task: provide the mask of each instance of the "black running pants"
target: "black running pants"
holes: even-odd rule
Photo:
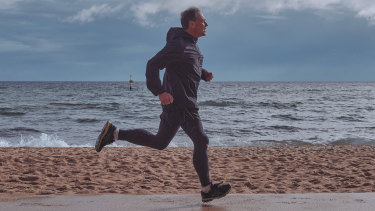
[[[123,130],[119,130],[119,140],[124,140],[134,144],[150,147],[156,149],[163,150],[168,146],[180,127],[184,130],[186,134],[190,137],[194,144],[193,161],[194,167],[199,177],[202,186],[206,186],[210,184],[209,169],[208,156],[207,151],[209,140],[206,134],[204,133],[200,117],[199,116],[198,111],[194,110],[190,111],[186,110],[187,111],[169,112],[162,111],[164,112],[160,115],[161,120],[157,134],[155,135],[145,130],[141,129]]]

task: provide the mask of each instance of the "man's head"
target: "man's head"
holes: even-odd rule
[[[181,13],[181,24],[185,31],[197,38],[207,35],[205,30],[208,25],[204,17],[198,8],[195,7],[191,7]]]

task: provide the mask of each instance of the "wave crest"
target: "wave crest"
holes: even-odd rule
[[[50,135],[43,133],[41,133],[39,137],[30,136],[26,137],[22,136],[18,142],[14,142],[8,141],[4,139],[0,139],[0,147],[93,147],[90,145],[70,145],[56,135]]]

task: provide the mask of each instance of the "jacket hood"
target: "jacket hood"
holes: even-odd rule
[[[194,43],[197,42],[197,38],[194,37],[185,31],[183,28],[179,27],[171,27],[168,32],[167,34],[166,41],[169,42],[176,39],[177,38],[183,37],[184,38],[191,39]]]

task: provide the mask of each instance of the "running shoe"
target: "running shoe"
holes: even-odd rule
[[[116,127],[109,121],[107,121],[102,130],[96,142],[95,148],[97,152],[100,152],[104,146],[108,145],[114,142],[114,136],[113,134],[116,129]]]
[[[221,183],[223,182],[215,184],[211,183],[211,190],[207,193],[206,193],[202,191],[201,190],[202,202],[207,202],[212,201],[212,200],[221,198],[225,196],[229,193],[231,189],[231,185],[229,184],[223,184]]]

